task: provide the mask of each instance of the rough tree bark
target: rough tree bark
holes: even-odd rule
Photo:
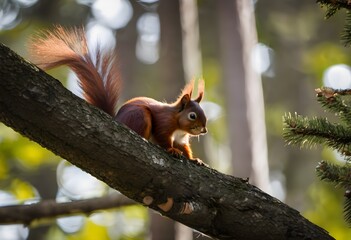
[[[114,121],[108,115],[75,96],[67,90],[57,81],[23,59],[6,47],[0,44],[0,121],[52,151],[101,180],[133,200],[144,204],[168,217],[215,238],[228,239],[333,239],[327,232],[302,217],[300,213],[251,185],[242,179],[220,173],[213,169],[196,165],[185,159],[175,159],[158,147],[146,141],[136,134]]]

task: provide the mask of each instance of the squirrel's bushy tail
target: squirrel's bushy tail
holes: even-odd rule
[[[46,70],[63,65],[70,67],[75,73],[79,79],[80,86],[83,91],[84,98],[91,104],[103,110],[112,116],[116,116],[116,107],[120,92],[121,86],[120,74],[116,57],[114,52],[102,52],[98,45],[92,52],[88,47],[87,41],[84,30],[80,28],[65,29],[58,25],[53,31],[44,32],[42,36],[32,38],[28,44],[28,48],[31,60],[40,67]]]

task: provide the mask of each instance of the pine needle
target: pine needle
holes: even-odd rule
[[[347,125],[351,125],[351,93],[350,89],[344,90],[336,90],[329,88],[323,87],[325,88],[320,88],[315,90],[317,94],[317,100],[322,106],[322,107],[331,112],[339,116],[342,121]]]
[[[347,14],[345,22],[344,29],[341,35],[341,39],[345,46],[350,46],[351,44],[351,17],[350,15],[351,5],[348,1],[336,0],[317,0],[316,2],[320,4],[322,7],[326,7],[326,11],[325,18],[328,19],[333,16],[341,9],[345,9],[347,10]]]
[[[351,199],[350,197],[346,197],[345,199],[343,213],[344,211],[344,217],[345,221],[349,224],[350,227],[351,225]]]
[[[337,187],[341,187],[345,189],[344,217],[346,222],[351,226],[351,192],[350,188],[351,184],[351,89],[341,90],[337,90],[329,88],[316,88],[317,99],[323,108],[335,114],[340,119],[340,123],[331,123],[325,118],[317,117],[309,118],[296,114],[287,113],[283,118],[284,128],[283,137],[288,144],[293,144],[303,146],[313,146],[321,144],[337,150],[345,157],[346,163],[342,165],[335,164],[324,161],[320,162],[316,169],[317,176],[322,180],[332,183]],[[351,15],[350,22],[351,23]]]
[[[351,45],[351,12],[349,11],[347,11],[347,13],[345,21],[344,28],[341,34],[341,40],[346,47],[347,45],[347,47]]]
[[[322,180],[327,181],[332,183],[337,187],[341,187],[348,188],[351,184],[350,166],[349,164],[343,165],[339,165],[330,163],[326,161],[321,161],[316,168],[316,172],[318,177]]]
[[[315,117],[311,119],[302,116],[297,114],[293,115],[292,116],[290,112],[283,117],[284,126],[284,130],[283,137],[288,144],[299,145],[305,147],[312,147],[317,145],[322,144],[335,149],[339,151],[344,154],[348,154],[348,149],[351,149],[351,130],[339,124],[335,124],[331,123],[325,118],[319,118]]]

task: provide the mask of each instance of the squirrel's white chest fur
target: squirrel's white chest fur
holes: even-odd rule
[[[189,142],[189,134],[186,132],[182,130],[177,130],[173,132],[171,139],[172,139],[172,143],[175,142],[181,145],[188,144]]]

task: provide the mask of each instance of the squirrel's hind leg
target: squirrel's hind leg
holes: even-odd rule
[[[122,107],[118,112],[115,118],[115,120],[126,125],[128,127],[144,138],[148,140],[151,138],[151,126],[152,128],[151,114],[148,108],[143,106],[131,105],[126,105],[122,106]]]

